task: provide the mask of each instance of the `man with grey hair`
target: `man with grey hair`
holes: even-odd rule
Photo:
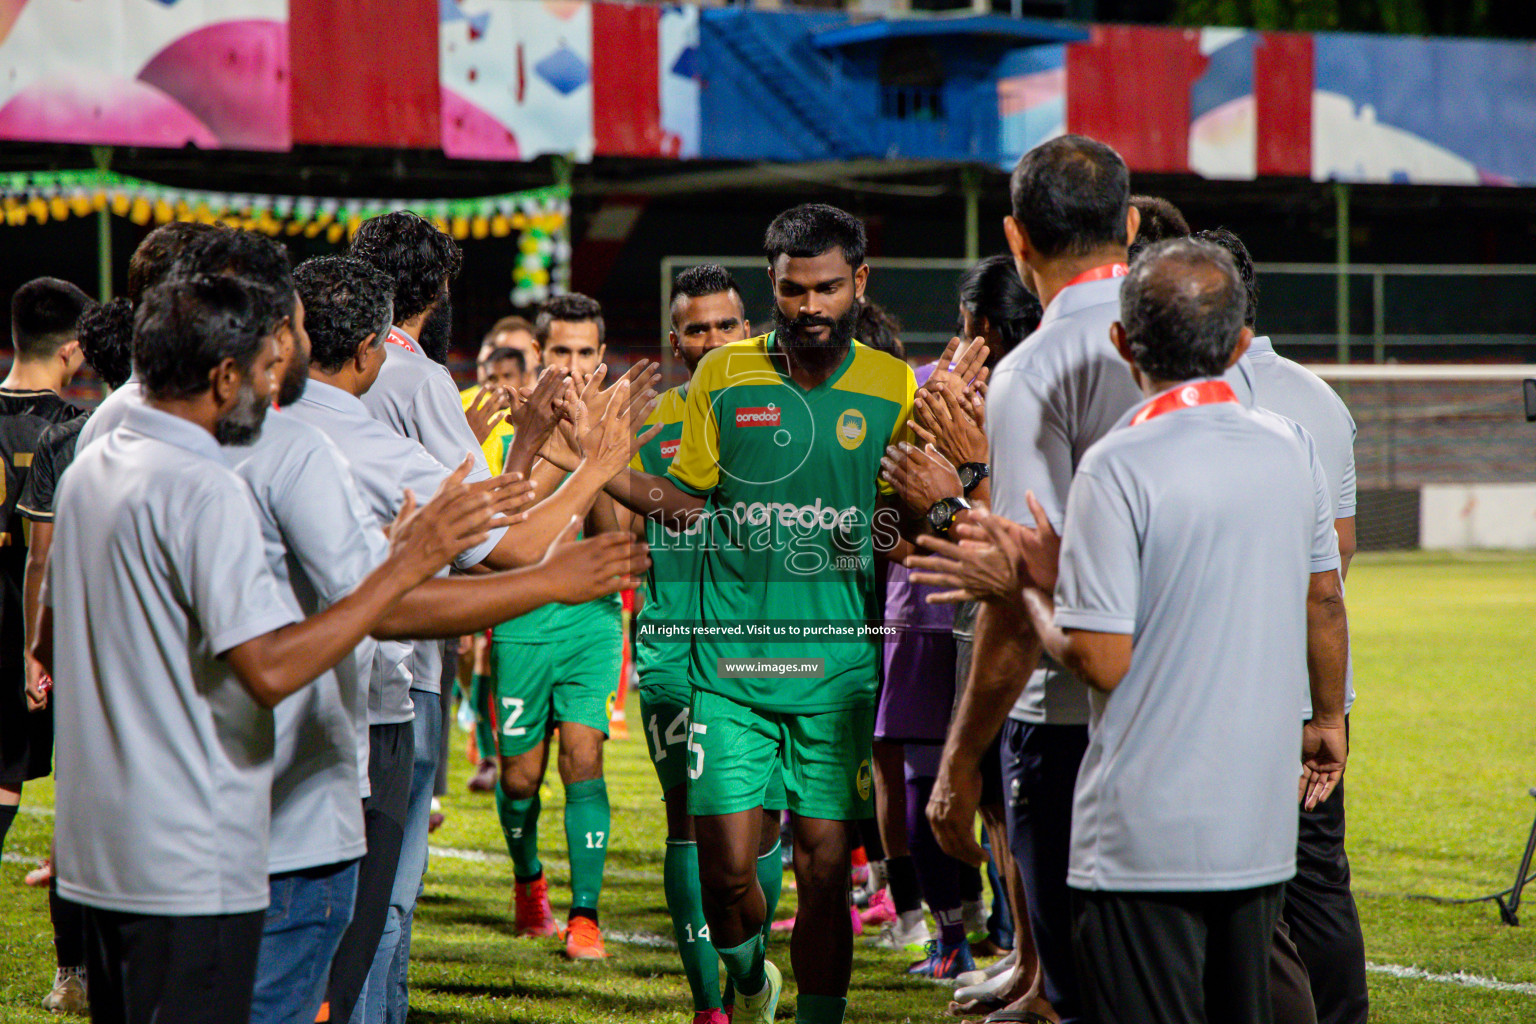
[[[1221,376],[1246,350],[1253,334],[1244,324],[1245,294],[1230,255],[1209,243],[1180,239],[1152,245],[1127,276],[1111,337],[1145,397],[1083,459],[1071,483],[1061,541],[1042,512],[1020,536],[1024,608],[1045,649],[1092,689],[1089,740],[1075,790],[1068,882],[1074,897],[1073,949],[1090,1016],[1103,1022],[1271,1021],[1267,961],[1285,881],[1295,873],[1296,799],[1309,809],[1328,797],[1341,777],[1346,754],[1343,701],[1347,640],[1333,502],[1311,436],[1289,419],[1243,404]],[[1293,680],[1307,673],[1314,715],[1304,726],[1296,720]]]

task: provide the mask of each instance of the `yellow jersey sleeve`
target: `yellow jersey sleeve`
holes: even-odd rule
[[[482,444],[482,450],[486,458],[491,475],[496,476],[502,474],[505,464],[505,455],[514,429],[503,419],[495,426]],[[467,411],[481,391],[481,385],[475,385],[460,391],[463,408]]]
[[[683,429],[677,454],[673,460],[667,474],[679,488],[696,496],[706,496],[715,490],[719,482],[720,429],[714,413],[712,395],[722,381],[727,362],[726,358],[707,358],[700,364],[689,386],[682,417]]]
[[[908,422],[913,418],[914,401],[916,388],[915,376],[911,366],[903,363],[904,372],[900,379],[900,394],[892,398],[899,398],[900,408],[888,443],[893,445],[901,442],[916,443],[916,436]],[[877,482],[878,493],[884,496],[893,496],[895,492],[893,487],[882,475]]]
[[[638,434],[643,434],[657,424],[665,422],[666,402],[666,394],[648,416]],[[629,464],[629,468],[638,472],[643,472],[642,449],[636,451]]]

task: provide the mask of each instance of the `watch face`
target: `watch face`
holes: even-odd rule
[[[952,509],[949,500],[942,500],[929,509],[928,517],[930,525],[936,531],[943,531],[952,517]]]
[[[968,490],[975,484],[978,474],[976,470],[972,465],[968,463],[959,467],[958,474],[963,487]]]

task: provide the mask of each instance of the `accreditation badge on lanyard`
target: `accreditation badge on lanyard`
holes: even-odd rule
[[[1208,380],[1195,383],[1182,385],[1163,393],[1143,407],[1131,420],[1131,426],[1139,425],[1166,413],[1179,409],[1222,403],[1236,403],[1238,399],[1230,385],[1221,380]]]

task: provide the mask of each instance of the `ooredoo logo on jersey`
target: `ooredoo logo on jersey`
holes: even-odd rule
[[[735,416],[735,426],[740,427],[763,427],[767,426],[778,427],[781,422],[781,409],[771,405],[763,407],[749,407],[737,408]]]

